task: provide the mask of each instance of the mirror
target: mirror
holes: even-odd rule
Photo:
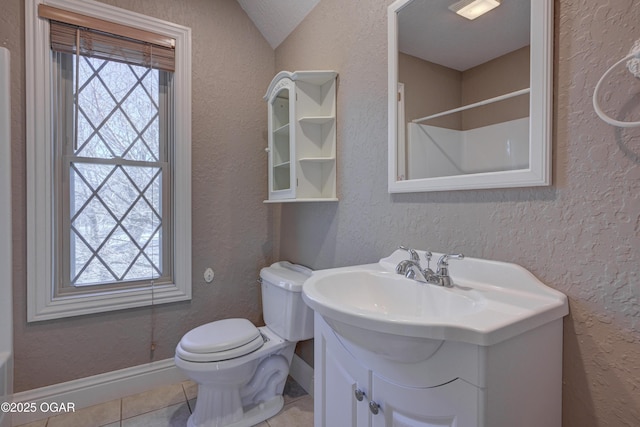
[[[538,186],[549,185],[551,181],[551,123],[553,0],[502,0],[498,7],[472,20],[462,17],[450,8],[457,0],[396,0],[388,8],[389,77],[389,193]]]

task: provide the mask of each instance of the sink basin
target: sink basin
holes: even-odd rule
[[[450,273],[455,285],[450,289],[409,279],[395,273],[395,266],[408,255],[403,251],[397,251],[377,263],[316,271],[303,285],[303,299],[316,313],[320,314],[337,334],[365,349],[393,360],[408,362],[426,359],[437,350],[444,340],[460,341],[483,346],[490,346],[562,317],[568,313],[567,299],[565,295],[546,286],[525,269],[514,264],[470,258],[450,263]],[[418,251],[423,260],[425,252]],[[434,254],[435,260],[441,254]]]
[[[337,311],[342,310],[372,320],[378,320],[385,322],[392,319],[396,322],[413,322],[429,319],[436,321],[468,314],[480,310],[486,300],[479,293],[469,289],[447,289],[442,287],[423,284],[394,273],[383,271],[351,269],[346,271],[336,271],[323,275],[312,288],[325,304]]]

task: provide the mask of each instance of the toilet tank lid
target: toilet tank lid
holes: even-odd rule
[[[287,261],[280,261],[262,269],[261,268],[260,276],[263,280],[292,292],[301,292],[303,284],[312,274],[314,272],[310,268],[297,264],[293,264]]]

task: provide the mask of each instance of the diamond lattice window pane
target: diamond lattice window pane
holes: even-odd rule
[[[92,137],[82,145],[80,145],[80,149],[76,154],[81,157],[102,158],[108,158],[113,157],[113,153],[105,143],[99,135],[96,134]]]
[[[93,252],[74,231],[71,231],[71,244],[72,252],[74,255],[71,259],[70,274],[72,282],[74,282],[77,276],[82,272],[86,265],[91,259]]]
[[[160,156],[159,119],[157,115],[153,121],[148,127],[143,134],[142,137],[151,154],[153,157],[153,161],[160,161]]]
[[[112,112],[116,105],[107,89],[98,78],[94,77],[89,79],[86,85],[81,88],[78,98],[79,107],[86,116],[91,124],[97,128]]]
[[[114,166],[110,165],[86,163],[74,163],[72,167],[80,178],[81,178],[88,183],[92,190],[96,190],[113,170]]]
[[[131,65],[130,68],[139,79],[143,79],[145,76],[150,70],[149,68],[144,67],[135,65]]]
[[[132,262],[140,252],[138,248],[131,239],[129,235],[119,226],[112,235],[111,234],[99,252],[100,257],[117,276],[116,280],[121,280],[124,275],[129,268]]]
[[[119,166],[115,172],[111,175],[100,190],[99,195],[106,206],[114,215],[120,221],[131,206],[140,195],[140,193]]]
[[[155,117],[158,113],[158,109],[143,87],[141,85],[137,85],[133,91],[122,104],[122,109],[129,118],[138,132],[143,132],[149,124]]]
[[[161,190],[161,174],[158,174],[155,178],[151,184],[147,189],[144,195],[146,199],[151,205],[155,211],[159,214],[161,213],[161,201],[162,197]]]
[[[93,136],[95,132],[95,128],[88,120],[84,112],[80,111],[77,120],[77,142],[76,147],[80,148]]]
[[[114,276],[108,269],[104,263],[98,258],[94,257],[89,264],[76,280],[74,285],[79,286],[96,284],[110,282],[114,281]]]
[[[94,58],[90,58],[85,56],[80,56],[78,80],[79,86],[81,88],[86,84],[89,79],[94,77],[94,75],[106,61]],[[74,65],[76,58],[74,55]]]
[[[99,71],[99,75],[117,102],[121,102],[134,85],[138,84],[138,79],[132,71],[129,65],[116,62],[107,62],[103,68]]]
[[[144,191],[150,183],[156,176],[160,174],[161,170],[160,168],[148,167],[141,167],[123,166],[123,169],[134,183],[140,191]]]
[[[129,150],[125,155],[124,158],[128,160],[133,160],[151,162],[157,161],[157,159],[152,152],[143,139],[138,139],[134,143]]]
[[[75,169],[72,168],[70,176],[71,176],[70,184],[72,197],[70,199],[70,209],[71,217],[75,216],[78,211],[83,207],[94,194],[92,190],[78,175]]]
[[[139,135],[133,127],[125,114],[121,110],[117,110],[109,119],[100,130],[100,134],[111,148],[116,156],[122,156],[128,148],[132,145]]]
[[[127,231],[135,240],[140,246],[144,246],[159,226],[162,221],[144,198],[139,200],[129,212],[122,222]]]
[[[77,234],[81,236],[94,251],[98,249],[113,230],[117,223],[103,204],[94,196],[83,210],[78,213],[72,223],[72,228]]]
[[[153,234],[146,247],[144,251],[149,260],[156,266],[161,266],[161,237],[162,235],[160,227],[157,232]]]
[[[159,277],[162,276],[160,272],[156,267],[151,264],[147,258],[141,255],[135,261],[132,267],[127,273],[124,278],[124,280],[136,280]]]

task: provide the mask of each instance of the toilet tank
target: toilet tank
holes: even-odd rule
[[[305,280],[312,274],[312,270],[306,267],[288,262],[283,261],[275,263],[268,267],[263,268],[260,273],[262,295],[263,315],[266,326],[285,340],[294,342],[313,338],[313,310],[306,305],[302,298],[302,287]]]

